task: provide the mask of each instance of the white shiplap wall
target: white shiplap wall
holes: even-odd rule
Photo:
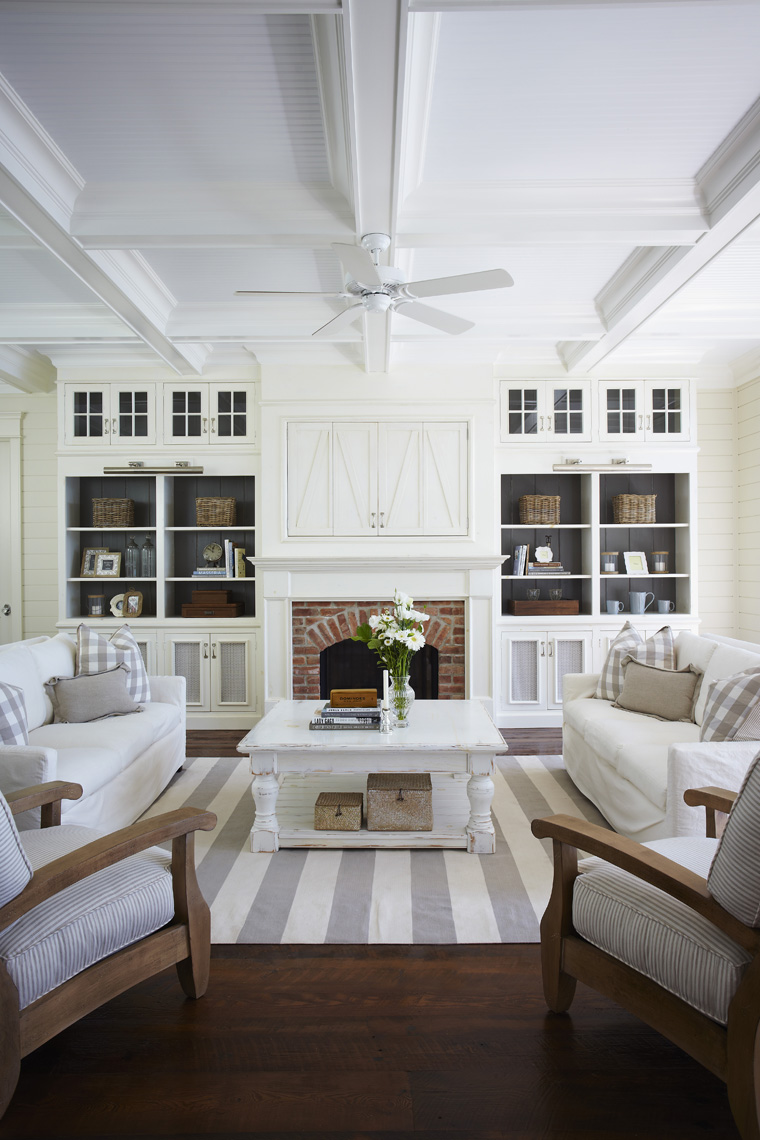
[[[737,636],[760,642],[760,378],[741,386],[737,391],[738,478],[737,483],[738,557]]]
[[[702,631],[737,637],[750,636],[737,631],[737,522],[735,496],[738,463],[736,446],[737,404],[735,388],[698,391],[698,515],[699,607]]]
[[[43,395],[0,395],[0,411],[8,413],[23,413],[21,450],[22,460],[22,535],[23,637],[54,633],[57,619],[57,413],[56,394]]]

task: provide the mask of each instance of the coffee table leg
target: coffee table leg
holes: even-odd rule
[[[467,792],[470,804],[470,815],[466,829],[468,837],[468,852],[480,854],[491,854],[495,852],[495,831],[491,816],[491,805],[494,793],[494,785],[490,775],[491,765],[489,764],[488,771],[484,772],[473,771],[467,785]]]
[[[276,806],[279,790],[279,784],[276,774],[276,764],[273,756],[271,765],[266,765],[266,770],[255,772],[252,787],[252,793],[256,809],[255,821],[251,833],[251,852],[276,852],[279,848],[279,828],[276,812]],[[262,758],[257,757],[258,764],[263,767]]]

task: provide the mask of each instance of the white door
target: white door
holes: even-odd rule
[[[327,422],[290,422],[288,426],[287,500],[288,504],[288,535],[316,536],[333,535],[332,482],[332,425]]]
[[[467,423],[425,423],[423,427],[422,452],[424,497],[423,510],[424,533],[430,535],[467,535],[468,523],[467,473]]]
[[[592,635],[590,631],[578,631],[571,634],[555,635],[547,634],[546,650],[547,654],[548,682],[547,705],[548,709],[562,709],[562,680],[566,673],[584,673],[590,671],[592,647]]]
[[[63,389],[64,413],[64,440],[67,446],[85,446],[89,447],[110,445],[111,414],[110,389],[109,384],[65,383]]]
[[[546,634],[539,632],[506,633],[503,637],[503,675],[505,682],[505,704],[510,711],[525,710],[546,710]]]
[[[252,385],[223,383],[210,383],[209,388],[209,441],[213,444],[228,444],[232,445],[245,444],[255,445],[254,389]]]
[[[119,385],[111,385],[110,398],[110,441],[113,446],[131,447],[156,444],[155,384],[129,386]]]
[[[0,488],[4,489],[0,497],[0,534],[5,538],[5,551],[0,563],[0,645],[22,638],[22,551],[21,528],[20,465],[20,417],[0,417]],[[12,438],[3,438],[4,430],[14,433]]]
[[[375,535],[378,531],[377,434],[377,425],[373,423],[342,423],[333,425],[333,489],[334,521],[333,532],[335,536]]]
[[[635,441],[644,439],[644,387],[640,381],[611,383],[603,382],[599,384],[599,439],[611,441]]]
[[[535,443],[546,438],[545,431],[546,416],[543,408],[544,398],[544,389],[542,381],[531,383],[502,382],[500,386],[501,402],[501,437],[504,441]]]
[[[423,506],[424,502],[422,476],[422,425],[418,423],[379,423],[378,429],[379,473],[379,534],[392,536],[407,535],[416,535],[424,533]]]
[[[164,408],[163,419],[163,445],[168,446],[208,445],[210,426],[208,383],[187,384],[173,383],[163,385]]]
[[[664,442],[687,441],[690,437],[689,410],[689,389],[687,384],[647,381],[645,385],[644,431],[646,440]]]
[[[556,439],[571,442],[589,441],[591,437],[591,419],[590,408],[591,390],[589,381],[576,381],[569,383],[547,382],[547,402],[545,408],[546,431]]]
[[[206,634],[179,636],[168,634],[166,638],[167,658],[166,666],[170,675],[184,676],[186,680],[186,703],[188,711],[203,712],[210,712],[210,667],[211,663],[209,638]]]
[[[226,632],[212,632],[210,636],[211,666],[211,711],[255,712],[255,685],[253,681],[255,674],[255,634],[240,635]]]

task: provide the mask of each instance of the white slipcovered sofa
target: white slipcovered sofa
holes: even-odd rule
[[[151,805],[185,761],[186,735],[185,677],[150,676],[150,698],[139,712],[81,723],[53,723],[53,706],[44,686],[52,677],[74,677],[76,642],[64,632],[52,637],[41,637],[0,647],[0,680],[24,689],[29,736],[28,745],[0,744],[0,790],[5,793],[52,780],[70,781],[83,785],[83,794],[80,800],[63,800],[62,822],[112,831],[131,824]],[[29,812],[15,820],[21,829],[38,825]]]
[[[596,698],[598,674],[566,674],[563,679],[563,762],[574,783],[598,808],[616,831],[642,842],[679,835],[704,833],[704,820],[700,813],[684,804],[682,795],[687,788],[714,785],[738,790],[754,756],[760,751],[760,740],[700,742],[700,727],[711,682],[760,665],[760,645],[711,635],[680,632],[675,640],[677,670],[692,665],[704,672],[695,709],[695,723],[667,721],[613,707],[612,702]]]

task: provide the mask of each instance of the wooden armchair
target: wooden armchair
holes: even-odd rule
[[[22,1058],[76,1020],[134,984],[175,963],[180,983],[188,997],[201,997],[207,987],[210,957],[210,914],[195,877],[194,831],[214,829],[215,814],[190,808],[176,810],[103,836],[84,827],[60,825],[60,800],[81,796],[81,786],[57,781],[0,796],[0,1117],[5,1111],[16,1087]],[[19,834],[11,815],[41,806],[42,829]],[[168,854],[153,845],[171,839],[171,868]]]
[[[739,794],[711,788],[689,790],[683,798],[691,806],[706,806],[708,838],[688,837],[661,840],[642,845],[598,826],[562,814],[532,822],[533,835],[553,840],[554,878],[552,893],[540,927],[544,994],[551,1010],[562,1013],[570,1007],[578,980],[613,999],[674,1042],[726,1083],[730,1107],[742,1138],[760,1140],[758,1105],[760,1050],[757,1045],[760,1008],[760,756],[751,765]],[[715,838],[715,811],[730,812],[722,838]],[[597,857],[578,868],[577,849]]]

